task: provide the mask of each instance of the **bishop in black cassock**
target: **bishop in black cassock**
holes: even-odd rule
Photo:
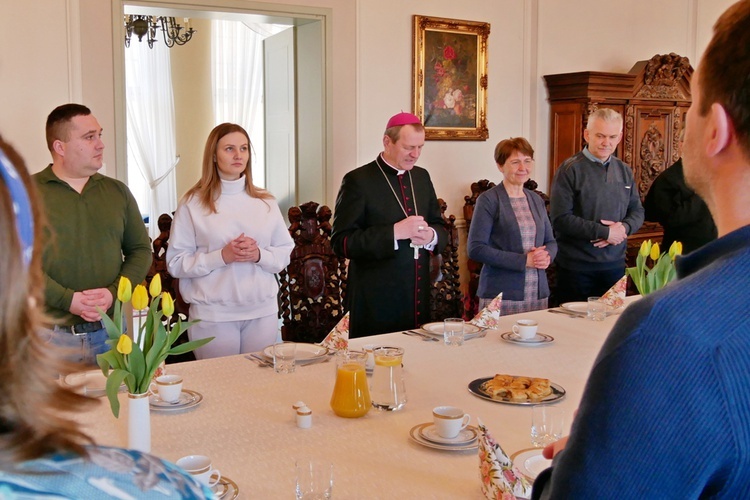
[[[447,243],[447,236],[434,189],[428,171],[414,165],[424,141],[424,131],[416,116],[401,112],[390,120],[386,135],[395,123],[412,127],[415,122],[422,139],[417,149],[408,153],[399,142],[384,136],[385,151],[376,160],[350,172],[343,179],[336,202],[331,244],[338,255],[349,259],[348,281],[346,299],[350,315],[350,337],[353,338],[414,328],[429,321],[429,302],[431,282],[429,268],[430,252],[440,253]],[[394,225],[414,215],[425,218],[418,231],[429,231],[432,249],[420,248],[416,260],[411,238],[396,240]]]

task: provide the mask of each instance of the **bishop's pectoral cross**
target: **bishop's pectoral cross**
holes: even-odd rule
[[[419,256],[419,250],[420,248],[424,248],[424,245],[415,245],[414,243],[410,243],[410,248],[411,246],[414,250],[414,259],[417,260],[418,260]]]

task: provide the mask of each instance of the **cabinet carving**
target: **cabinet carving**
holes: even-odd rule
[[[686,113],[691,103],[690,81],[693,71],[688,58],[673,54],[654,55],[650,60],[637,62],[628,73],[584,72],[550,75],[544,77],[549,94],[551,127],[549,169],[551,185],[556,170],[563,161],[582,149],[584,145],[583,134],[589,115],[598,108],[611,108],[623,114],[623,137],[615,154],[631,166],[642,201],[656,176],[680,157],[679,139]],[[659,224],[646,222],[641,230],[628,238],[628,261],[632,261],[643,239],[660,241],[663,233]]]

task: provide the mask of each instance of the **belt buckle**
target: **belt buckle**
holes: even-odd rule
[[[75,336],[83,336],[87,334],[89,332],[77,332],[76,329],[76,325],[71,325],[71,334]]]

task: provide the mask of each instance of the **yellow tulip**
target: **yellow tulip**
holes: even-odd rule
[[[139,284],[135,288],[132,294],[132,304],[134,309],[138,310],[142,310],[147,308],[149,302],[148,293],[145,286]]]
[[[676,256],[681,255],[682,253],[682,243],[678,241],[674,241],[671,245],[669,251],[669,253],[671,260],[675,260]]]
[[[659,258],[660,252],[659,244],[658,243],[654,243],[652,247],[651,246],[650,256],[653,261],[655,261]]]
[[[161,300],[163,314],[169,317],[173,315],[174,311],[174,302],[169,292],[164,292],[162,295],[162,302]]]
[[[157,272],[153,278],[150,284],[149,290],[151,297],[156,297],[162,292],[161,280],[160,276]]]
[[[132,340],[126,334],[122,334],[119,339],[116,347],[117,351],[121,353],[126,355],[132,353]]]
[[[132,290],[132,285],[129,279],[125,276],[121,276],[120,279],[117,292],[117,297],[120,302],[125,303],[129,302],[131,300]]]
[[[641,245],[639,250],[639,254],[644,258],[648,256],[650,251],[651,241],[649,240],[644,240]]]

